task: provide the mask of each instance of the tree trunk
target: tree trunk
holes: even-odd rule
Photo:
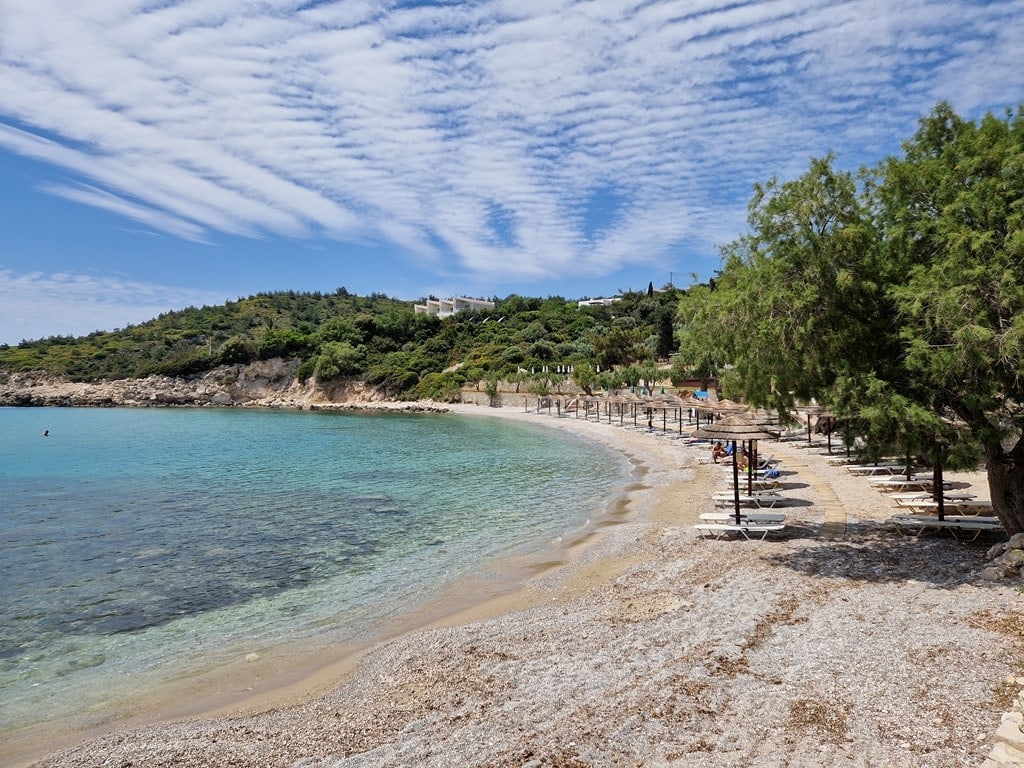
[[[1024,440],[1019,440],[1011,451],[1005,451],[1000,443],[985,444],[984,449],[990,493],[994,511],[1000,520],[1006,533],[1010,535],[1024,531]]]

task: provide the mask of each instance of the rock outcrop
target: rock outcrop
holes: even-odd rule
[[[1024,574],[1022,567],[1024,567],[1024,533],[1017,533],[1010,537],[1008,541],[998,543],[989,549],[986,556],[989,565],[980,572],[981,578],[989,581],[1020,580]]]
[[[1003,714],[995,739],[995,744],[988,757],[982,764],[982,768],[1021,768],[1024,764],[1024,689],[1018,695],[1011,711]],[[1024,678],[1015,678],[1011,676],[1005,683],[1019,686],[1024,685]]]
[[[431,403],[394,402],[358,381],[334,381],[322,383],[313,378],[301,383],[295,375],[299,360],[272,359],[243,365],[221,366],[202,374],[186,377],[150,376],[139,379],[104,380],[93,382],[73,382],[42,373],[17,373],[0,370],[0,406],[28,406],[139,407],[160,406],[205,407],[253,407],[313,410],[317,409],[368,408],[414,410],[444,410],[443,406]]]

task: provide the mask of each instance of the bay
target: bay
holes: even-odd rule
[[[619,455],[564,432],[518,422],[449,414],[298,412],[216,409],[6,409],[0,411],[0,730],[33,728],[49,723],[86,728],[135,694],[282,645],[332,646],[372,640],[390,623],[459,584],[477,578],[498,560],[541,549],[569,533],[582,531],[625,482],[628,469]]]

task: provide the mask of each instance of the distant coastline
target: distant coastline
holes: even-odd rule
[[[301,383],[296,375],[299,360],[276,359],[221,367],[188,378],[152,375],[144,378],[76,382],[42,372],[12,372],[0,370],[0,407],[255,407],[305,410],[328,409],[390,410],[442,412],[448,410],[444,405],[428,401],[394,401],[360,382],[346,381],[320,382],[314,379]]]

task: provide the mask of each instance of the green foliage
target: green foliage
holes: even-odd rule
[[[268,359],[278,357],[286,358],[301,356],[309,352],[313,347],[313,342],[309,336],[294,328],[275,328],[267,331],[258,342],[257,349],[257,354],[260,359]]]
[[[495,374],[489,374],[486,379],[484,390],[488,397],[491,404],[493,404],[499,393],[499,377]]]
[[[219,351],[219,362],[222,364],[247,363],[255,357],[256,349],[252,339],[247,334],[241,334],[233,336],[223,343]]]
[[[667,360],[676,347],[674,336],[673,313],[669,308],[660,308],[656,321],[657,329],[657,337],[656,352],[659,359]]]
[[[380,296],[358,297],[341,290],[333,294],[284,292],[258,295],[213,307],[193,308],[164,314],[147,323],[111,332],[99,332],[80,338],[54,337],[0,349],[0,367],[17,371],[40,370],[78,380],[136,377],[152,374],[191,375],[221,365],[237,365],[270,358],[300,359],[296,375],[302,383],[315,376],[325,380],[343,377],[360,379],[396,398],[422,397],[425,391],[439,391],[450,399],[454,383],[463,384],[464,375],[432,377],[458,365],[477,383],[496,375],[522,389],[530,371],[587,361],[608,366],[649,360],[655,352],[646,342],[659,332],[654,319],[667,295],[624,294],[622,302],[609,307],[580,307],[560,297],[532,298],[513,295],[497,301],[494,311],[461,314],[445,319],[413,313],[412,304]],[[560,385],[550,373],[547,387]]]
[[[354,347],[347,340],[338,342],[328,342],[320,346],[318,358],[315,368],[315,373],[319,379],[328,380],[343,376],[348,376],[361,373],[366,364],[367,354],[366,348],[362,345]]]
[[[203,350],[199,350],[166,359],[161,362],[152,369],[152,373],[162,375],[176,377],[185,377],[200,374],[214,367],[215,360]]]
[[[366,372],[364,379],[368,384],[378,387],[393,397],[410,390],[418,383],[420,377],[419,371],[423,369],[423,360],[412,352],[389,352],[377,363],[371,365]]]
[[[424,376],[413,389],[411,393],[414,399],[428,399],[440,402],[459,402],[461,398],[461,390],[462,378],[451,372],[443,373],[430,373]]]
[[[316,367],[318,360],[318,356],[313,356],[302,361],[296,370],[296,378],[302,383],[306,383],[315,373]]]
[[[723,270],[706,289],[693,290],[681,300],[677,321],[683,326],[680,356],[689,365],[731,366],[722,377],[722,386],[755,404],[784,409],[813,397],[828,404],[848,435],[865,437],[874,450],[899,450],[922,455],[951,467],[973,465],[983,452],[994,506],[1008,532],[1024,531],[1024,265],[1024,106],[1001,118],[988,114],[977,123],[962,120],[944,102],[921,121],[916,135],[903,144],[903,154],[855,175],[835,169],[833,157],[813,160],[807,173],[794,181],[757,185],[749,210],[750,233],[723,248]]]
[[[574,365],[571,376],[576,385],[588,396],[593,395],[593,388],[597,385],[598,379],[594,364],[587,361],[583,361]]]

